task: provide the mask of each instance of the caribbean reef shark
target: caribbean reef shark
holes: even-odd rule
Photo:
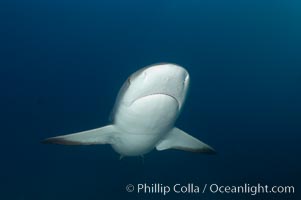
[[[175,123],[182,109],[188,91],[190,78],[187,70],[180,66],[168,63],[161,63],[142,68],[131,75],[125,82],[120,90],[115,103],[112,114],[112,123],[106,126],[91,130],[65,135],[49,138],[43,141],[43,143],[50,143],[66,145],[87,145],[110,144],[114,150],[122,156],[141,156],[151,151],[155,148],[159,151],[170,149],[175,149],[203,153],[214,153],[213,148],[176,127]]]

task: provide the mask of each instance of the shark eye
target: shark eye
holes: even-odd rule
[[[131,80],[130,76],[127,80],[127,82],[130,86],[131,82]]]

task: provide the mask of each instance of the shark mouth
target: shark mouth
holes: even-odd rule
[[[177,102],[178,106],[178,110],[179,110],[181,106],[181,102],[174,96],[170,94],[164,93],[150,93],[152,94],[148,94],[135,99],[136,100],[133,100],[131,104],[132,104],[136,101],[142,98],[143,98],[155,95],[164,95],[172,98]]]

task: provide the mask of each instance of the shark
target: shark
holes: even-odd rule
[[[169,149],[173,149],[210,154],[214,154],[215,150],[210,146],[180,129],[175,127],[175,123],[181,112],[186,98],[189,87],[190,77],[188,71],[184,68],[178,65],[170,63],[158,63],[143,68],[135,72],[125,81],[118,94],[116,100],[111,116],[110,124],[99,128],[75,133],[48,138],[41,142],[49,144],[74,145],[90,145],[109,144],[121,157],[128,156],[142,156],[150,152],[154,149],[160,151]]]

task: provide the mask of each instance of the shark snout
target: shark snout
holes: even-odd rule
[[[178,65],[169,63],[165,63],[159,65],[151,66],[145,69],[142,74],[143,74],[144,77],[150,80],[151,79],[155,79],[158,81],[163,80],[167,80],[171,81],[184,83],[189,81],[189,74],[186,69]]]

